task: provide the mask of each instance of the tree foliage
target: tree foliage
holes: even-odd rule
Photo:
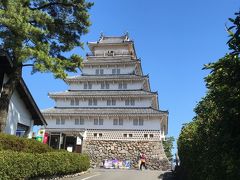
[[[203,180],[208,179],[238,179],[240,176],[239,166],[240,162],[240,105],[240,56],[240,13],[236,13],[236,19],[228,19],[234,24],[227,29],[230,39],[227,43],[231,52],[227,54],[216,62],[205,65],[204,69],[210,70],[210,74],[205,79],[206,84],[208,91],[206,95],[197,105],[195,109],[196,115],[191,123],[187,124],[182,130],[178,142],[178,150],[182,168],[186,175],[185,179],[199,179]]]
[[[1,50],[5,51],[10,58],[13,66],[10,73],[8,72],[8,81],[3,85],[0,98],[0,132],[3,132],[5,128],[10,99],[21,77],[22,71],[22,67],[27,66],[32,66],[32,73],[39,72],[52,72],[56,78],[65,78],[68,72],[76,72],[81,65],[82,57],[76,54],[72,54],[69,58],[68,53],[76,47],[83,48],[83,44],[81,41],[81,36],[88,32],[88,27],[90,26],[89,15],[88,11],[93,4],[82,0],[0,0],[0,42]]]
[[[8,53],[13,61],[15,66],[20,66],[28,61],[33,65],[33,72],[39,71],[42,72],[53,72],[56,78],[65,78],[68,71],[74,72],[80,66],[82,58],[79,56],[74,54],[69,58],[64,53],[68,52],[75,47],[84,47],[80,40],[80,36],[86,33],[90,24],[88,10],[92,4],[88,3],[83,0],[0,0],[0,40],[2,48]]]
[[[172,151],[173,147],[174,137],[172,136],[168,137],[167,137],[165,141],[163,141],[163,147],[166,155],[169,160],[171,161],[173,156]]]

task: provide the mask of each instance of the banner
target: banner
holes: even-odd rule
[[[123,160],[123,161],[115,159],[111,159],[113,160],[104,160],[104,168],[109,169],[130,169],[131,165],[130,160]]]

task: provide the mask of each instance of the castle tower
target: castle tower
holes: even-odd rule
[[[159,110],[158,95],[156,92],[152,92],[149,83],[149,77],[143,74],[140,60],[137,57],[133,41],[126,35],[118,37],[108,37],[102,35],[97,42],[89,42],[88,45],[91,53],[87,54],[86,59],[83,61],[82,74],[79,76],[68,77],[65,81],[69,86],[69,90],[62,92],[49,93],[49,96],[57,103],[54,108],[43,110],[44,116],[48,124],[46,131],[49,132],[49,143],[52,147],[59,148],[63,148],[77,152],[85,152],[89,154],[91,158],[92,164],[98,166],[102,160],[111,158],[128,159],[132,161],[133,166],[137,166],[137,158],[140,152],[144,152],[148,158],[148,163],[151,169],[165,169],[168,162],[161,143],[168,131],[168,112]]]

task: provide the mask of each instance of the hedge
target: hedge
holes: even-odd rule
[[[78,172],[85,171],[90,167],[89,159],[87,155],[60,151],[61,152],[52,152],[37,154],[21,152],[9,151],[0,151],[0,175],[1,179],[7,180],[22,179],[27,179],[37,177],[48,177],[50,176],[70,174]]]
[[[0,150],[8,150],[25,152],[30,153],[42,153],[54,151],[52,148],[47,145],[37,141],[33,139],[30,139],[18,137],[12,135],[4,134],[0,133]]]

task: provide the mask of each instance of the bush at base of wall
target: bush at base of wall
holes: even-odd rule
[[[47,145],[37,141],[33,139],[29,139],[15,136],[6,134],[0,133],[0,150],[8,150],[25,152],[30,153],[43,153],[53,151],[53,149]]]
[[[74,153],[64,152],[63,151],[59,152],[51,152],[39,154],[27,153],[23,152],[7,151],[0,151],[0,177],[5,180],[24,179],[35,177],[42,177],[47,176],[62,175],[85,171],[89,168],[90,165],[88,156],[86,155]]]

